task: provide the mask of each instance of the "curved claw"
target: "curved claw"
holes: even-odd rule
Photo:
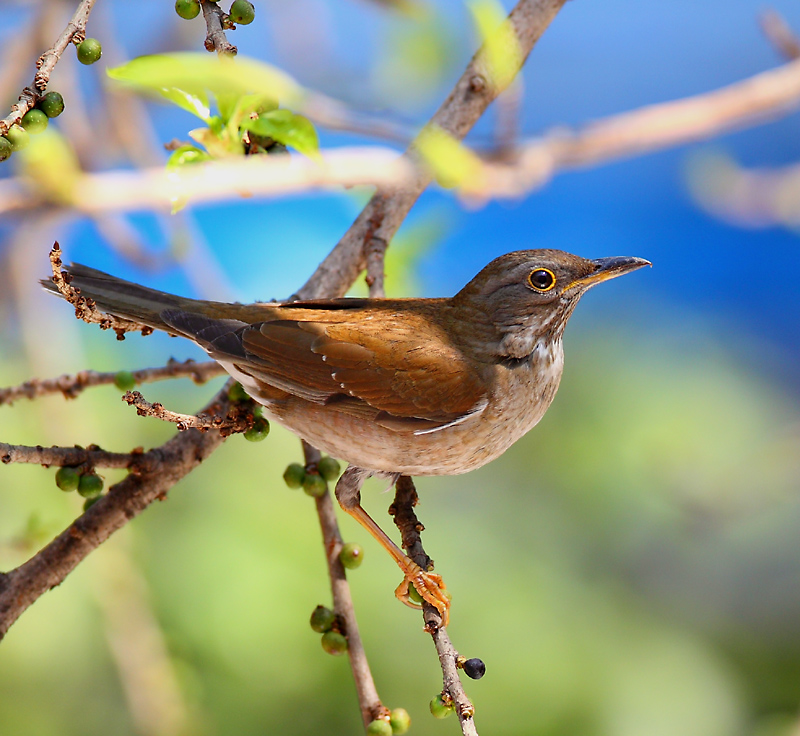
[[[407,606],[418,609],[423,607],[419,604],[412,602],[409,598],[409,591],[411,584],[423,599],[437,610],[442,617],[442,626],[446,627],[449,621],[450,598],[446,591],[446,587],[440,575],[422,570],[416,563],[411,562],[404,571],[406,575],[404,580],[398,587],[395,592],[396,597]]]

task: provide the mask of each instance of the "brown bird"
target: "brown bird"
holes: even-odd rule
[[[360,505],[361,484],[370,476],[443,475],[466,473],[496,458],[540,420],[554,398],[563,370],[562,332],[580,297],[592,286],[650,264],[641,258],[617,257],[589,260],[557,250],[524,250],[497,257],[452,298],[368,299],[353,298],[244,305],[194,300],[156,291],[78,264],[69,267],[73,285],[105,312],[193,340],[234,377],[271,417],[319,449],[350,463],[335,487],[340,506],[364,526],[395,559],[406,577],[395,593],[407,605],[410,584],[448,620],[449,600],[440,576],[421,569],[383,531]]]

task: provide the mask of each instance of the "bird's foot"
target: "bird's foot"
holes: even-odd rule
[[[422,599],[437,609],[442,618],[442,626],[446,628],[449,618],[450,596],[440,575],[425,571],[418,565],[408,559],[406,565],[402,566],[405,573],[405,578],[395,591],[396,597],[407,606],[419,609],[423,607],[419,604],[415,603],[410,599],[410,587],[413,586]]]

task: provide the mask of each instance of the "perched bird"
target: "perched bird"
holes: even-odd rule
[[[514,251],[492,261],[452,298],[365,299],[346,298],[285,303],[230,304],[189,299],[153,290],[78,264],[68,267],[72,285],[104,312],[193,340],[232,375],[271,417],[319,449],[350,463],[335,487],[340,506],[364,526],[395,559],[406,577],[395,593],[409,606],[409,585],[440,611],[446,624],[450,602],[440,576],[421,569],[383,531],[359,504],[363,480],[374,475],[395,479],[401,475],[444,475],[466,473],[496,458],[540,420],[554,398],[563,370],[562,332],[580,297],[592,286],[650,264],[641,258],[617,257],[589,260],[559,250]]]

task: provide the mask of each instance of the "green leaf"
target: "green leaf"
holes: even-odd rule
[[[490,84],[497,90],[503,90],[509,86],[521,67],[523,60],[523,56],[517,36],[499,0],[470,0],[469,6],[477,32],[485,48],[483,60],[485,64],[484,71]]]
[[[222,117],[226,122],[230,131],[234,133],[238,131],[242,119],[249,116],[253,113],[263,114],[278,109],[278,102],[270,95],[262,93],[256,93],[241,96],[237,98],[227,118],[220,108],[220,113]]]
[[[202,91],[192,94],[176,87],[164,87],[159,90],[161,95],[183,109],[195,115],[206,122],[208,122],[210,114],[209,104],[207,95]]]
[[[160,94],[163,89],[176,88],[200,99],[205,92],[211,92],[219,99],[224,101],[223,106],[229,109],[230,95],[263,94],[292,106],[298,106],[302,101],[305,91],[291,77],[275,67],[246,57],[218,57],[197,53],[177,53],[139,57],[119,67],[109,69],[107,73],[112,79],[138,90]]]
[[[312,159],[318,156],[319,143],[316,131],[312,123],[306,118],[285,109],[280,109],[260,114],[257,119],[246,118],[242,120],[241,127],[258,135],[268,137],[281,144],[291,147]]]
[[[476,154],[450,135],[437,126],[428,126],[419,134],[415,145],[440,185],[446,188],[450,188],[479,181],[483,175],[483,165],[480,159]]]
[[[187,144],[179,147],[170,155],[166,165],[167,170],[175,170],[183,166],[201,162],[211,160],[211,156],[204,151],[196,147]]]

